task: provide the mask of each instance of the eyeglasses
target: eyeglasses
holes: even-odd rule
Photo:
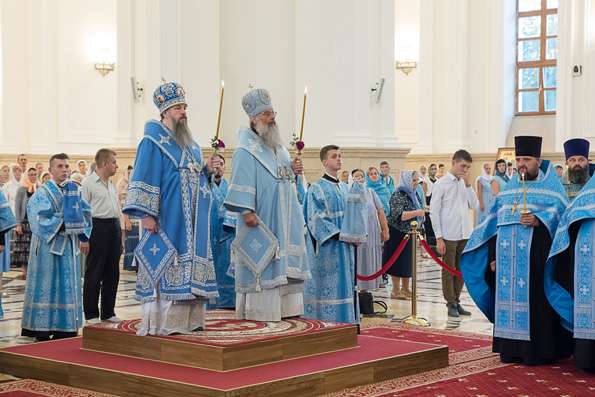
[[[263,114],[261,115],[263,115],[267,117],[276,116],[277,114],[277,112],[275,111],[265,111],[261,113]]]

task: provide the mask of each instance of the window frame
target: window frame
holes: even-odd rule
[[[548,39],[559,37],[558,33],[554,35],[547,36],[547,15],[558,15],[558,8],[547,9],[547,0],[541,0],[541,7],[539,10],[527,11],[519,11],[520,0],[517,0],[516,14],[515,63],[515,107],[514,112],[515,116],[555,115],[557,109],[553,111],[545,111],[545,95],[546,91],[556,91],[558,87],[552,88],[544,88],[544,68],[549,67],[557,67],[557,59],[546,59],[547,43]],[[527,38],[519,38],[520,17],[541,16],[540,34],[539,36]],[[536,61],[519,61],[519,44],[524,41],[536,40],[537,38],[540,42],[540,59]],[[520,70],[527,68],[539,68],[539,88],[529,88],[519,89],[519,76]],[[519,97],[522,92],[535,92],[536,90],[539,94],[539,110],[530,112],[521,112],[519,109]]]

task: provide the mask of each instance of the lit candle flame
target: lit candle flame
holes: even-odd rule
[[[305,85],[304,91],[304,95],[307,95],[308,89],[307,85],[306,87]]]
[[[224,80],[221,80],[221,87],[224,88],[225,82],[224,84]]]

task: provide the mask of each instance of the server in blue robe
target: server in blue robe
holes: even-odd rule
[[[588,140],[580,138],[574,138],[564,142],[564,147],[567,169],[561,177],[561,181],[567,193],[569,201],[572,201],[588,181],[592,175],[594,166],[589,163],[589,153],[590,143]]]
[[[211,190],[208,182],[211,172],[221,161],[213,156],[205,163],[202,158],[200,147],[192,138],[187,122],[185,90],[175,82],[161,84],[154,92],[153,100],[161,115],[160,121],[150,120],[146,123],[144,135],[139,144],[133,172],[123,211],[132,218],[140,219],[143,230],[135,255],[139,266],[136,288],[136,298],[142,302],[142,322],[138,334],[164,335],[190,332],[203,329],[207,301],[218,296],[215,273],[211,252],[210,233]]]
[[[7,264],[9,268],[10,258],[9,247],[10,243],[9,238],[9,233],[16,225],[16,220],[14,215],[11,210],[10,205],[3,192],[0,189],[0,269],[4,268]],[[0,295],[0,320],[3,316],[3,312],[1,302],[1,293]]]
[[[595,264],[594,260],[595,234],[595,178],[590,178],[586,184],[581,185],[578,194],[572,195],[572,201],[562,217],[553,241],[545,272],[545,289],[548,300],[560,316],[562,325],[573,333],[575,343],[574,350],[574,359],[577,367],[584,370],[595,371],[595,294]],[[567,159],[571,155],[583,157],[588,154],[588,141],[573,139],[570,145],[565,142],[565,151]],[[576,192],[576,185],[571,191]]]
[[[242,105],[249,118],[250,126],[240,128],[238,145],[233,155],[231,179],[224,205],[230,211],[238,213],[238,218],[231,260],[235,276],[236,300],[236,316],[241,319],[264,321],[278,321],[285,317],[303,315],[303,283],[310,275],[305,246],[305,226],[302,209],[296,191],[296,176],[302,173],[301,161],[297,159],[291,161],[287,149],[283,146],[269,93],[265,89],[251,89],[242,99]]]
[[[569,355],[572,341],[569,333],[561,327],[558,315],[546,299],[544,288],[544,274],[545,264],[558,223],[567,205],[566,195],[549,161],[540,159],[542,137],[523,136],[515,138],[516,161],[519,170],[499,193],[493,206],[483,222],[475,229],[466,246],[461,261],[461,270],[469,293],[482,312],[494,323],[493,351],[499,353],[503,362],[520,362],[530,365],[547,363]],[[521,175],[525,175],[525,183],[521,179]]]
[[[308,229],[307,247],[311,265],[312,278],[307,281],[304,295],[305,303],[305,316],[319,320],[352,323],[360,322],[356,300],[355,267],[355,246],[366,237],[367,232],[365,214],[365,198],[363,194],[360,204],[357,190],[353,191],[353,195],[343,193],[340,188],[337,173],[342,167],[340,147],[333,145],[327,145],[320,150],[320,158],[325,169],[325,174],[309,187],[304,211]],[[354,182],[352,188],[365,192],[361,184]]]
[[[90,207],[82,198],[77,184],[68,180],[70,170],[67,155],[62,153],[51,156],[49,170],[53,179],[40,186],[28,201],[27,214],[32,233],[22,317],[22,336],[34,337],[38,340],[45,340],[76,336],[83,322],[80,253],[88,254],[92,224]]]
[[[211,206],[211,246],[216,275],[219,296],[214,304],[209,305],[210,308],[224,308],[231,309],[235,308],[235,280],[229,273],[231,248],[231,244],[235,236],[235,226],[237,218],[237,214],[230,212],[224,207],[223,203],[228,191],[228,182],[223,176],[225,169],[225,158],[220,154],[216,154],[221,160],[221,164],[215,171],[211,178],[211,190],[213,202]]]

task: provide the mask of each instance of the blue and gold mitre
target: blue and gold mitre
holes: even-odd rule
[[[273,109],[270,96],[267,90],[258,88],[252,89],[242,98],[242,104],[243,108],[250,118],[251,118],[265,111],[272,111]]]
[[[183,87],[179,84],[175,82],[166,82],[158,87],[154,92],[153,97],[153,101],[159,110],[160,114],[161,114],[171,107],[180,104],[186,104],[185,91]]]

